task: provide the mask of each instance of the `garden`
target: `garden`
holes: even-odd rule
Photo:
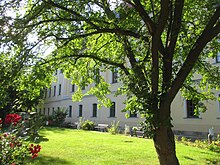
[[[43,129],[41,123],[45,123],[45,118],[43,118],[36,113],[31,113],[23,115],[15,114],[8,114],[4,120],[0,120],[2,130],[1,133],[0,164],[9,165],[21,165],[25,164],[30,165],[40,165],[44,164],[51,165],[58,164],[56,165],[93,164],[141,164],[145,165],[150,164],[159,164],[152,139],[127,136],[123,134],[119,134],[118,127],[119,122],[113,122],[111,127],[108,130],[108,132],[102,132],[94,131],[94,123],[88,120],[80,119],[81,125],[78,129],[68,128],[53,126],[44,126]],[[188,139],[184,138],[180,140],[176,140],[177,155],[181,164],[185,165],[192,164],[220,164],[220,137],[210,144],[206,141],[198,141],[192,142]],[[63,117],[58,119],[63,121]],[[56,115],[54,117],[56,120]],[[59,114],[62,112],[56,113]]]

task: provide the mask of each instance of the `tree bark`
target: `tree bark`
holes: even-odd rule
[[[179,162],[176,156],[176,152],[174,135],[172,130],[171,128],[172,124],[171,126],[170,108],[171,102],[166,101],[166,99],[161,102],[158,112],[159,112],[159,124],[156,128],[154,137],[153,138],[155,148],[158,155],[158,158],[161,165],[179,165]]]
[[[156,133],[153,139],[155,148],[156,148],[156,153],[157,151],[159,161],[161,165],[179,165],[179,162],[176,156],[175,145],[174,135],[171,129],[172,128],[166,127],[159,127],[156,131]]]

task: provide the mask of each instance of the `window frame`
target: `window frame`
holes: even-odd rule
[[[56,85],[54,85],[53,96],[56,96]]]
[[[48,97],[51,97],[51,90],[52,90],[50,86],[48,93]]]
[[[216,63],[220,63],[220,53],[219,51],[216,57]]]
[[[112,71],[112,85],[114,83],[118,83],[118,69],[116,68],[115,67]]]
[[[72,117],[72,105],[69,105],[68,117]]]
[[[138,118],[137,113],[138,112],[134,113],[136,112],[129,111],[129,118]]]
[[[59,86],[58,95],[61,95],[62,90],[60,89],[62,89],[62,85],[60,83]]]
[[[83,105],[81,103],[79,106],[79,112],[78,117],[82,117],[83,115]]]
[[[50,108],[48,106],[48,111],[47,115],[50,116]]]
[[[71,84],[71,92],[75,92],[75,84]]]
[[[91,104],[93,105],[92,113],[92,117],[97,117],[97,103],[95,103]]]
[[[116,117],[116,103],[114,102],[112,102],[112,104],[109,110],[110,110],[109,118],[110,117]]]
[[[199,116],[197,116],[194,114],[195,104],[194,105],[192,100],[187,100],[186,98],[186,118],[195,119],[199,118]]]

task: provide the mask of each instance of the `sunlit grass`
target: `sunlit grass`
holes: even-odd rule
[[[41,138],[40,145],[42,146],[42,150],[37,158],[33,160],[27,160],[31,163],[28,164],[41,165],[85,165],[89,164],[102,165],[119,165],[123,164],[136,165],[155,165],[159,164],[152,140],[126,136],[122,135],[111,135],[107,133],[96,132],[92,131],[85,131],[69,129],[53,128],[48,128],[41,130]],[[216,164],[220,163],[220,154],[206,150],[194,147],[186,146],[182,144],[177,143],[177,155],[180,161],[180,164],[191,165],[212,164]]]

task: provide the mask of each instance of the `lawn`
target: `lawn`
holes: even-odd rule
[[[40,139],[40,145],[42,146],[42,150],[39,154],[39,156],[33,160],[30,159],[28,165],[82,165],[120,165],[124,164],[135,165],[155,165],[159,164],[152,140],[121,135],[111,135],[107,133],[96,132],[92,131],[86,131],[69,129],[55,128],[46,128],[40,131],[41,138]],[[220,164],[220,154],[207,150],[201,149],[194,147],[186,146],[180,143],[177,143],[177,155],[181,165],[191,165]]]

